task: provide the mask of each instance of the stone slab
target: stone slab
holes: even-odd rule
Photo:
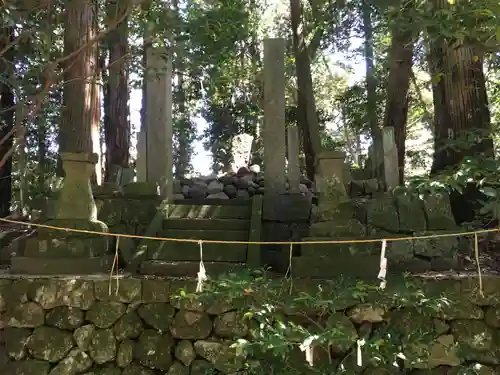
[[[141,264],[140,270],[140,274],[147,275],[151,275],[175,277],[180,277],[189,276],[196,277],[199,270],[199,262],[176,262],[154,261],[146,261]],[[205,268],[208,276],[211,277],[225,273],[239,271],[245,269],[245,264],[225,262],[204,262]]]
[[[249,219],[251,214],[251,209],[250,202],[244,202],[244,205],[238,204],[237,205],[229,204],[220,205],[214,204],[169,204],[166,208],[166,215],[169,218],[187,218],[210,219]],[[231,200],[227,201],[231,203]]]
[[[151,241],[148,244],[148,254],[147,258],[153,260],[176,261],[199,261],[200,255],[199,245],[196,243],[181,243],[169,242]],[[203,259],[209,261],[241,262],[245,262],[247,257],[247,244],[222,244],[208,243],[203,245]]]
[[[45,258],[23,257],[13,257],[11,260],[11,273],[22,273],[44,275],[79,275],[101,273],[109,273],[111,269],[113,258],[112,256],[103,256],[105,257],[85,258],[81,259],[69,258]]]
[[[336,256],[332,255],[327,257],[303,256],[292,259],[292,276],[297,277],[328,278],[337,277],[344,275],[355,278],[372,279],[376,281],[379,270],[380,256],[376,255]]]
[[[238,230],[247,231],[249,230],[250,222],[249,220],[233,219],[177,219],[171,218],[163,221],[163,229],[173,229],[196,230]]]
[[[248,230],[242,231],[218,230],[187,230],[173,229],[164,230],[160,235],[167,238],[183,239],[206,240],[215,240],[238,241],[248,241],[249,235]]]

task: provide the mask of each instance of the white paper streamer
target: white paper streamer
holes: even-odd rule
[[[362,352],[361,348],[365,345],[365,340],[363,339],[359,340],[357,340],[357,366],[362,368],[363,364],[362,356]]]
[[[304,340],[304,341],[299,347],[302,352],[305,352],[306,360],[311,367],[313,367],[314,363],[314,347],[312,344],[313,340],[317,337],[315,336],[311,336]]]
[[[205,267],[203,261],[203,251],[202,242],[201,240],[199,241],[200,257],[199,270],[197,274],[198,280],[197,278],[197,283],[196,292],[202,292],[203,290],[203,285],[207,278]]]
[[[382,245],[380,257],[380,268],[378,276],[378,279],[381,280],[380,285],[380,289],[385,289],[386,285],[387,265],[386,250],[387,242],[384,238],[384,240],[382,240]]]

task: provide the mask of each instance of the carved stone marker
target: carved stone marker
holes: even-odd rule
[[[170,54],[162,48],[155,49],[148,49],[147,63],[144,117],[144,131],[138,132],[138,144],[137,177],[138,181],[161,185],[164,197],[172,197],[173,183],[172,125],[173,121],[172,112],[172,59]]]
[[[321,194],[326,191],[326,189],[330,187],[335,179],[335,185],[338,185],[339,194],[347,195],[346,194],[344,183],[344,167],[345,153],[340,151],[324,151],[317,155],[316,166],[316,178],[315,176],[316,191],[320,193],[320,202],[321,200]]]
[[[395,188],[399,185],[399,177],[398,154],[396,144],[395,145],[394,128],[392,127],[383,127],[383,140],[384,162],[384,177],[386,186],[388,190]]]
[[[280,194],[285,192],[286,175],[285,172],[286,151],[285,136],[285,66],[284,62],[285,48],[285,42],[283,38],[264,39],[264,122],[262,136],[264,147],[264,166],[265,194],[268,195]]]

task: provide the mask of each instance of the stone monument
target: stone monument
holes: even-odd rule
[[[98,159],[98,155],[93,153],[76,153],[62,152],[61,159],[65,175],[62,187],[58,192],[54,213],[44,225],[62,228],[74,229],[82,232],[65,231],[48,228],[39,228],[34,236],[27,239],[26,245],[23,256],[13,257],[11,263],[11,273],[54,274],[83,274],[107,272],[111,269],[112,258],[108,253],[108,237],[99,233],[105,233],[109,230],[106,224],[97,220],[97,208],[93,197],[91,185],[91,177]],[[98,232],[95,234],[85,233],[85,231]]]

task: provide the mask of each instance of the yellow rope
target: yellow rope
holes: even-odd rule
[[[226,244],[242,244],[277,245],[292,244],[296,245],[305,244],[342,244],[365,243],[373,243],[380,242],[384,240],[389,242],[404,241],[412,241],[422,239],[440,238],[464,236],[468,236],[486,233],[499,232],[500,228],[494,229],[485,229],[474,231],[434,234],[430,235],[412,236],[387,238],[367,239],[334,240],[312,241],[242,241],[220,240],[210,240],[202,239],[203,243]],[[81,233],[106,236],[163,241],[195,243],[199,243],[200,239],[188,239],[161,237],[146,236],[127,234],[94,231],[60,227],[26,222],[0,218],[0,221],[39,228],[43,228],[76,233]]]
[[[118,235],[115,248],[115,253],[111,270],[110,275],[109,289],[108,292],[111,297],[112,288],[112,284],[113,272],[116,266],[116,277],[117,283],[116,288],[115,295],[118,295],[119,285],[118,263],[119,247],[119,241],[120,237]]]
[[[478,271],[479,285],[479,293],[482,298],[484,298],[483,287],[482,276],[480,264],[479,259],[479,249],[478,238],[477,234],[478,233],[474,234],[474,249],[475,259]]]

